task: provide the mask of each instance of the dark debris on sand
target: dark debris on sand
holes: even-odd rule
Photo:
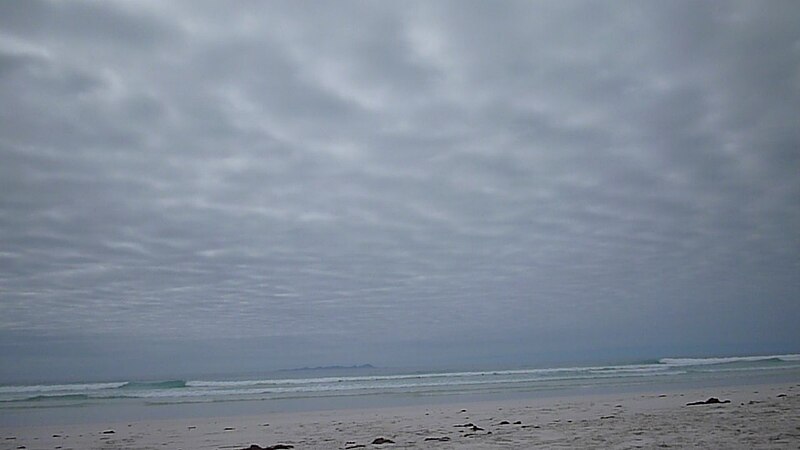
[[[712,397],[705,401],[699,401],[687,403],[687,406],[703,405],[712,404],[723,404],[732,402],[730,400],[726,400],[722,401],[715,397]]]
[[[484,431],[484,429],[470,422],[471,423],[453,425],[455,426],[453,427],[462,428],[466,428],[471,429],[473,432],[478,431]]]
[[[272,446],[262,447],[253,443],[250,447],[244,448],[240,450],[287,450],[295,448],[293,445],[285,444],[277,444]]]

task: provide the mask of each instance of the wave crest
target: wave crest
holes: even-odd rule
[[[742,362],[764,362],[768,361],[793,362],[800,361],[800,354],[786,354],[782,355],[747,356],[741,357],[722,357],[700,358],[663,358],[659,360],[660,364],[675,366],[688,366],[707,365],[726,364]]]
[[[169,389],[178,389],[187,387],[187,381],[183,380],[166,380],[168,381],[146,382],[128,382],[118,387],[121,389],[142,390]]]

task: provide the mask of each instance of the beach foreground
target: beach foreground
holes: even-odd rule
[[[800,448],[800,383],[775,384],[695,389],[681,391],[613,394],[474,403],[276,414],[224,418],[171,420],[0,428],[0,449],[241,449],[255,444],[263,448],[327,449],[366,448],[640,448]],[[692,402],[705,401],[713,396],[725,403],[686,405]]]

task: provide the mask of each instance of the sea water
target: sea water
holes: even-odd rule
[[[141,420],[159,418],[204,417],[374,406],[391,406],[573,394],[680,388],[789,381],[800,381],[800,354],[699,358],[666,358],[635,363],[565,367],[525,368],[499,370],[415,371],[377,368],[282,371],[247,377],[200,377],[196,379],[145,381],[116,381],[96,383],[32,384],[0,385],[0,425]]]

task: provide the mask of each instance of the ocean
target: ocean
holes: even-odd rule
[[[344,369],[340,368],[281,371],[252,376],[143,381],[118,381],[85,383],[0,385],[0,425],[28,425],[44,423],[71,423],[105,421],[128,421],[159,418],[205,417],[375,406],[391,406],[576,394],[631,391],[672,390],[688,387],[718,386],[769,382],[800,381],[800,354],[698,358],[664,358],[636,363],[563,367],[517,368],[510,370],[428,371],[374,368]]]

